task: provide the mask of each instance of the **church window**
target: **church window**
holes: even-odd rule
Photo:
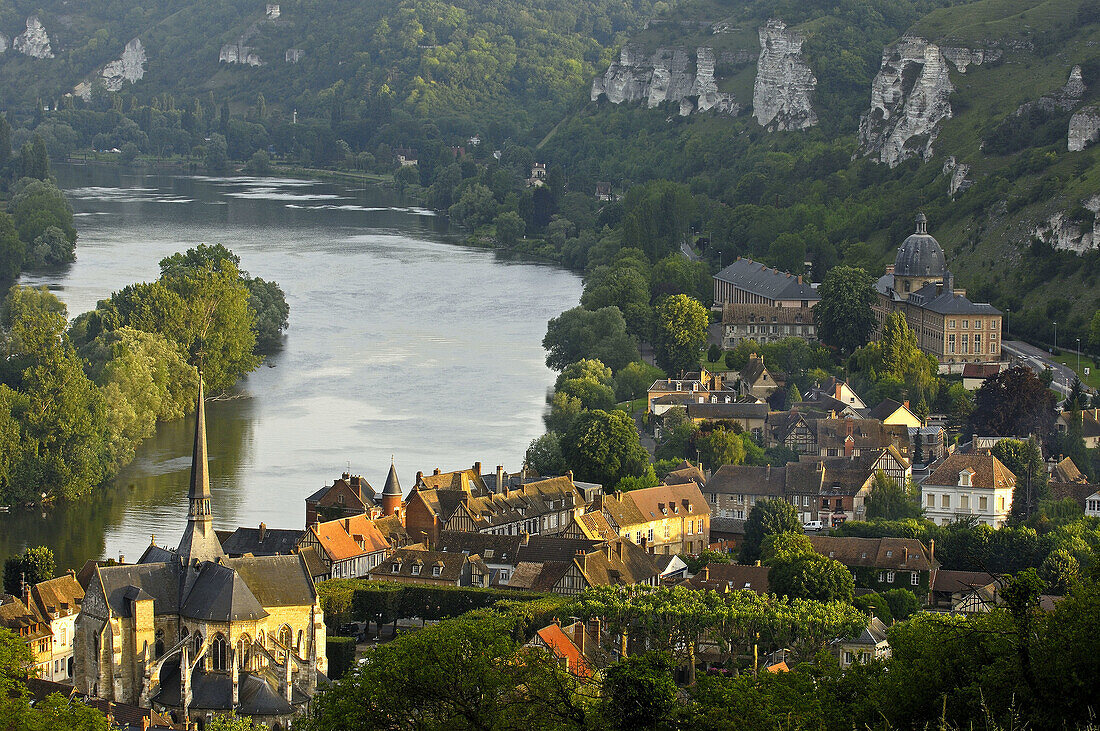
[[[237,654],[239,670],[243,671],[247,671],[251,669],[251,640],[246,633],[238,640],[237,647]]]
[[[210,649],[211,655],[211,666],[213,670],[228,670],[228,644],[224,636],[219,633],[213,638]]]
[[[289,625],[283,625],[279,633],[279,643],[288,649],[291,645],[293,634]]]
[[[164,638],[164,630],[156,630],[155,637],[155,644],[154,646],[155,658],[159,658],[162,657],[165,651]]]
[[[303,630],[298,630],[296,646],[295,647],[297,654],[301,655],[303,640]]]
[[[196,631],[193,636],[193,641],[194,653],[196,657],[197,657],[202,648],[203,644],[203,638],[200,632]]]

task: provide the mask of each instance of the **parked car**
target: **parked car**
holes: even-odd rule
[[[819,531],[823,529],[823,525],[822,521],[816,520],[812,521],[807,521],[803,523],[804,531]]]

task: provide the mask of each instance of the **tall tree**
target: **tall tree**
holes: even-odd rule
[[[763,541],[767,536],[790,532],[801,532],[802,525],[793,506],[783,499],[770,499],[757,502],[751,509],[745,524],[743,541],[740,554],[740,562],[750,564],[760,559]]]
[[[622,411],[593,410],[581,413],[562,437],[561,446],[563,457],[578,479],[602,484],[610,492],[624,477],[640,477],[646,474],[649,463],[649,455],[640,444],[638,433],[632,418]]]
[[[920,495],[919,488],[910,482],[904,487],[880,470],[875,475],[870,493],[866,500],[867,520],[878,518],[889,520],[902,520],[910,518],[920,518],[924,513],[919,503]]]
[[[708,315],[704,306],[697,300],[687,295],[678,294],[667,297],[658,305],[656,321],[655,354],[658,365],[670,373],[698,369],[700,350],[707,340]]]
[[[639,358],[637,344],[627,331],[626,323],[617,307],[607,307],[594,311],[578,307],[566,311],[549,321],[546,335],[542,343],[547,352],[546,363],[549,368],[561,370],[571,363],[587,358],[600,360],[614,371]]]
[[[51,550],[46,546],[26,547],[21,554],[8,558],[4,564],[4,592],[14,596],[23,596],[23,586],[29,587],[52,578],[56,575],[56,565],[54,556]]]
[[[1016,365],[985,381],[976,393],[974,409],[970,416],[970,426],[975,434],[993,436],[1007,436],[1026,437],[1034,433],[1045,439],[1051,433],[1055,419],[1055,397],[1029,368]]]
[[[1015,519],[1022,521],[1034,513],[1041,499],[1047,496],[1048,475],[1039,445],[1027,440],[1006,439],[998,442],[990,452],[1000,461],[1017,477],[1012,498],[1012,514]]]
[[[820,340],[846,353],[851,353],[867,342],[875,325],[875,317],[871,308],[875,298],[871,277],[863,269],[844,266],[838,266],[829,271],[819,289],[821,299],[813,310]]]
[[[854,579],[852,573],[842,564],[834,559],[815,553],[810,553],[781,559],[774,562],[768,572],[769,590],[780,596],[785,596],[791,599],[803,599],[825,602],[838,601],[851,603],[854,590]]]

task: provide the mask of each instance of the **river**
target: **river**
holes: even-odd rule
[[[406,492],[418,471],[464,469],[479,460],[487,473],[499,464],[516,471],[529,442],[541,433],[545,395],[555,376],[545,366],[541,342],[547,320],[578,303],[580,278],[562,269],[460,245],[444,220],[403,201],[392,191],[302,180],[151,175],[111,168],[71,166],[55,170],[74,208],[79,236],[76,262],[61,272],[22,276],[22,284],[46,285],[66,303],[71,318],[128,283],[156,279],[161,258],[201,242],[222,243],[240,256],[242,269],[281,285],[292,310],[283,348],[240,383],[238,398],[208,402],[207,417],[215,528],[232,529],[240,525],[299,529],[304,523],[304,498],[345,471],[363,475],[380,493],[392,457]],[[138,558],[154,534],[159,545],[176,545],[185,523],[193,418],[160,425],[156,436],[140,446],[136,459],[94,497],[44,514],[16,509],[0,518],[0,558],[39,543],[53,548],[60,569],[81,566],[87,558]]]

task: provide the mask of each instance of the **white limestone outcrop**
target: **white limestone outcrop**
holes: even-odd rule
[[[975,49],[960,47],[946,47],[942,49],[943,56],[954,65],[959,72],[965,74],[968,65],[977,65],[998,60],[1003,56],[1003,51],[997,48]]]
[[[596,102],[602,95],[614,104],[643,102],[651,109],[669,100],[677,104],[680,115],[711,110],[736,116],[741,107],[732,94],[719,91],[714,71],[715,57],[712,48],[702,47],[696,48],[694,68],[687,49],[663,47],[650,54],[640,48],[628,46],[621,49],[619,60],[611,63],[607,71],[592,82],[591,99]]]
[[[0,33],[0,54],[1,54],[7,51],[10,44],[10,41],[8,37],[2,33]]]
[[[1032,230],[1032,235],[1049,244],[1054,248],[1060,250],[1072,251],[1078,254],[1082,254],[1094,249],[1100,249],[1100,224],[1097,219],[1097,215],[1100,211],[1100,195],[1095,195],[1083,201],[1083,207],[1092,214],[1092,221],[1071,220],[1065,213],[1059,212],[1054,214],[1046,221],[1042,222]]]
[[[861,118],[859,133],[860,153],[873,156],[892,167],[918,154],[926,160],[932,156],[932,145],[938,135],[942,122],[953,117],[948,98],[953,90],[945,57],[938,46],[918,37],[906,37],[885,48],[879,72],[872,83],[870,112]]]
[[[286,49],[285,56],[285,63],[296,64],[305,56],[305,51],[302,49],[296,48]]]
[[[1100,107],[1094,106],[1087,106],[1075,112],[1070,118],[1068,130],[1068,151],[1082,151],[1090,144],[1100,139]]]
[[[14,50],[30,57],[42,59],[54,57],[49,37],[44,27],[37,16],[33,15],[27,18],[25,31],[13,39],[12,46]]]
[[[950,175],[948,186],[948,190],[949,196],[953,198],[958,192],[967,190],[972,186],[973,182],[967,179],[970,168],[969,164],[958,163],[953,155],[947,158],[943,167],[943,175]]]
[[[246,45],[242,42],[238,41],[239,42],[224,44],[220,50],[219,61],[230,64],[242,64],[254,67],[262,66],[264,63],[260,58],[253,47]]]
[[[770,130],[796,130],[809,128],[817,124],[818,118],[812,106],[812,98],[817,82],[816,78],[802,56],[803,37],[798,32],[788,30],[783,22],[773,19],[758,31],[761,48],[757,63],[757,73],[754,85],[753,100],[753,114],[759,124]]]
[[[147,59],[144,46],[139,38],[134,38],[126,45],[120,58],[107,64],[101,73],[106,89],[110,91],[118,91],[122,89],[125,82],[135,83],[143,78]]]

